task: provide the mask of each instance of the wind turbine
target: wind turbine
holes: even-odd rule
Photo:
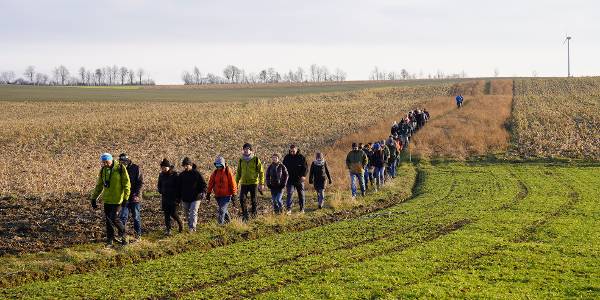
[[[568,61],[568,77],[571,77],[570,66],[570,41],[572,38],[572,37],[567,35],[563,43],[563,46],[566,42],[567,43]]]

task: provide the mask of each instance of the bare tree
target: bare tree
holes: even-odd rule
[[[88,70],[87,72],[86,70],[85,79],[86,85],[90,86],[91,84],[92,79],[93,81],[94,76],[92,72],[93,71]]]
[[[182,79],[184,83],[184,85],[190,85],[194,84],[194,79],[192,75],[187,71],[184,71],[182,74]]]
[[[81,84],[84,85],[85,85],[86,79],[85,81],[86,75],[86,71],[84,67],[83,66],[79,68],[78,73],[81,79]]]
[[[139,78],[139,85],[142,85],[142,79],[145,74],[145,73],[144,69],[140,68],[139,68],[137,73]]]
[[[311,81],[316,82],[318,80],[319,72],[319,68],[316,64],[312,64],[310,67],[310,71]]]
[[[65,82],[68,78],[69,74],[70,74],[68,69],[63,65],[61,65],[57,68],[58,70],[58,74],[60,79],[61,85],[65,85]]]
[[[127,68],[127,67],[122,66],[119,70],[119,74],[121,81],[121,85],[124,85],[127,78],[128,72],[129,72]]]
[[[95,71],[94,76],[95,74],[95,85],[102,85],[103,76],[103,72],[102,69],[98,68]]]
[[[298,67],[296,71],[295,77],[296,75],[296,79],[298,82],[302,82],[304,81],[304,77],[305,73],[303,68],[302,67]]]
[[[201,83],[202,74],[197,66],[194,66],[193,73],[194,77],[194,81],[196,85],[202,84]]]
[[[128,73],[129,81],[129,85],[133,85],[134,84],[135,76],[135,71],[133,69],[129,69]]]
[[[408,78],[409,74],[409,73],[406,69],[402,69],[400,75],[403,80],[406,80]]]
[[[0,81],[4,84],[11,84],[16,76],[15,72],[13,71],[5,71],[0,74]]]
[[[341,68],[336,68],[335,73],[335,79],[338,81],[345,81],[347,76],[346,72],[340,69]]]
[[[35,84],[40,85],[46,85],[48,81],[48,75],[41,73],[36,73],[35,78]]]
[[[35,68],[35,67],[31,65],[29,66],[28,66],[23,74],[26,78],[28,78],[30,83],[33,84],[34,84]]]
[[[116,85],[119,72],[119,70],[118,66],[114,65],[110,68],[111,76],[113,79],[113,83]]]

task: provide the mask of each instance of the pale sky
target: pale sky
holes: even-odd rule
[[[222,75],[222,68],[231,63],[252,73],[272,66],[281,72],[301,66],[307,69],[310,64],[327,65],[331,71],[338,67],[346,71],[350,80],[366,79],[374,66],[389,71],[405,68],[412,73],[459,73],[464,70],[469,76],[492,76],[496,67],[502,76],[531,76],[534,71],[540,76],[567,76],[567,49],[563,42],[566,34],[572,35],[571,48],[572,73],[576,76],[600,75],[600,2],[591,0],[543,1],[408,0],[404,1],[373,0],[295,1],[238,0],[220,1],[196,1],[114,0],[108,1],[56,0],[0,0],[0,71],[13,70],[20,76],[28,65],[35,65],[38,71],[49,73],[57,65],[64,64],[74,74],[79,67],[94,68],[115,64],[147,69],[158,84],[181,83],[181,73],[197,65],[201,71]]]

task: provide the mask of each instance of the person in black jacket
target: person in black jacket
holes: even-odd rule
[[[204,199],[207,185],[201,173],[197,170],[197,166],[193,164],[190,158],[185,157],[182,162],[183,171],[179,174],[178,181],[178,188],[186,215],[188,226],[190,232],[195,232],[197,223],[197,214],[199,206],[199,200]]]
[[[289,153],[284,158],[283,163],[286,167],[288,172],[288,180],[286,188],[287,190],[287,198],[286,202],[287,214],[291,214],[292,206],[292,197],[295,188],[298,194],[300,210],[300,213],[304,213],[304,203],[305,199],[304,194],[304,184],[308,170],[308,166],[305,158],[293,143],[290,147]]]
[[[141,214],[140,216],[141,208],[142,190],[144,183],[143,175],[141,170],[137,164],[133,164],[126,153],[122,153],[119,157],[119,162],[125,166],[131,183],[131,191],[129,199],[121,204],[122,208],[120,212],[120,220],[125,227],[130,214],[133,220],[133,226],[135,233],[135,237],[136,241],[140,241],[142,232],[141,227]]]
[[[274,153],[272,156],[272,162],[267,169],[265,179],[267,187],[270,189],[272,197],[272,201],[274,213],[278,214],[282,213],[283,208],[282,205],[282,201],[283,189],[286,187],[288,179],[288,173],[287,169],[284,164],[280,160],[280,154]]]
[[[317,191],[318,209],[322,209],[325,198],[325,184],[327,179],[329,185],[333,184],[331,178],[328,168],[327,164],[321,152],[316,152],[316,159],[312,163],[310,168],[309,177],[309,183],[314,185],[314,189]]]
[[[161,205],[164,215],[166,229],[165,232],[166,235],[171,235],[171,219],[175,220],[178,225],[178,231],[182,233],[183,225],[178,213],[179,202],[181,202],[178,190],[178,173],[174,170],[174,166],[165,158],[161,163],[161,172],[159,175],[157,188],[159,193],[161,194]]]

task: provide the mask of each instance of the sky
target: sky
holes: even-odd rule
[[[311,64],[326,65],[331,71],[338,67],[347,73],[350,80],[365,80],[375,66],[387,71],[399,71],[403,68],[418,75],[435,74],[438,70],[448,74],[465,72],[469,77],[493,76],[496,69],[503,76],[567,76],[567,48],[563,43],[566,34],[571,35],[571,57],[572,73],[576,76],[600,76],[600,1],[586,0],[545,1],[421,0],[393,1],[389,0],[275,1],[259,0],[199,1],[111,0],[107,1],[57,0],[0,0],[0,71],[12,70],[20,77],[27,66],[34,65],[38,71],[50,74],[54,67],[65,64],[73,74],[79,67],[94,68],[110,65],[124,65],[136,69],[143,67],[158,84],[181,84],[181,73],[196,66],[204,73],[209,72],[221,75],[224,67],[231,64],[255,73],[270,67],[282,72],[302,66],[306,71]]]

